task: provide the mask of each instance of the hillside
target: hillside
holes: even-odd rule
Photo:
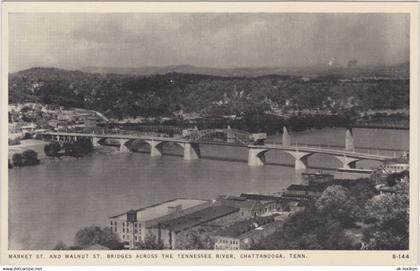
[[[351,108],[355,110],[408,108],[409,90],[408,80],[396,78],[388,78],[380,79],[372,77],[349,80],[337,74],[320,74],[308,81],[298,76],[282,75],[270,75],[255,77],[240,77],[177,73],[158,74],[147,76],[124,74],[89,73],[78,71],[71,71],[52,68],[34,68],[9,75],[9,102],[37,102],[93,109],[103,113],[107,116],[120,118],[142,116],[172,116],[175,111],[194,112],[210,115],[261,113],[276,110],[320,110],[339,112]]]

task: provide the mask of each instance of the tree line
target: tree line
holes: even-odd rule
[[[8,160],[8,166],[9,168],[18,167],[29,166],[36,165],[40,163],[40,161],[38,158],[38,153],[35,151],[31,149],[27,150],[26,150],[21,153],[15,153],[13,154],[11,159]]]
[[[44,146],[44,150],[45,154],[50,157],[60,157],[64,155],[76,157],[82,157],[92,152],[93,150],[93,145],[91,141],[87,138],[79,138],[73,142],[67,142],[61,143],[54,141]]]

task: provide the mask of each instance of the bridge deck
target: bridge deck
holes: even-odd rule
[[[346,156],[350,158],[368,159],[371,160],[383,161],[393,157],[386,156],[355,152],[343,150],[338,150],[322,148],[311,147],[298,145],[296,146],[285,146],[277,144],[266,144],[262,145],[254,145],[242,146],[245,147],[258,149],[273,150],[296,151],[314,153],[326,154],[331,155]],[[153,140],[166,142],[187,143],[202,143],[191,140],[169,137],[161,137],[142,135],[135,135],[113,134],[92,134],[78,133],[56,132],[46,132],[42,135],[59,136],[93,137],[100,138],[129,139]],[[229,143],[225,144],[216,142],[206,142],[202,144],[221,145],[230,145]]]
[[[344,150],[339,150],[320,148],[311,147],[296,145],[298,146],[286,146],[274,144],[267,144],[263,145],[250,145],[247,147],[252,148],[274,150],[296,151],[305,152],[325,154],[333,155],[346,156],[350,158],[356,158],[374,160],[383,161],[392,157],[387,156],[377,155],[348,151]]]
[[[186,143],[190,143],[191,141],[185,139],[181,139],[170,137],[160,137],[144,135],[139,135],[109,134],[92,134],[78,133],[56,132],[48,132],[42,134],[44,135],[57,136],[66,136],[87,137],[103,138],[124,139],[131,139],[152,140],[169,142]]]

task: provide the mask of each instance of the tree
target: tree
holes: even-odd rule
[[[55,246],[53,249],[54,250],[67,250],[68,248],[68,247],[63,241],[59,241]]]
[[[319,199],[316,201],[315,205],[319,213],[325,216],[329,216],[343,223],[344,226],[352,226],[354,221],[354,207],[355,203],[353,198],[350,195],[350,191],[342,186],[338,185],[334,185],[326,188]]]
[[[327,249],[333,250],[346,249],[354,249],[358,247],[345,233],[345,231],[341,223],[335,219],[329,216],[325,216],[317,211],[317,209],[313,206],[309,206],[304,210],[296,213],[286,219],[283,225],[282,229],[262,240],[257,244],[253,245],[250,249],[273,249],[277,250],[292,249],[308,249],[312,250]]]
[[[118,241],[118,236],[113,232],[111,228],[108,227],[102,228],[98,226],[92,225],[93,226],[86,227],[78,231],[75,236],[75,245],[83,247],[86,247],[97,244],[102,245],[107,242],[110,241]]]
[[[177,249],[194,250],[200,250],[213,249],[214,247],[214,239],[210,238],[208,234],[206,234],[205,230],[201,228],[197,228],[199,229],[190,230],[185,234],[184,238],[180,239],[177,243]]]
[[[27,150],[22,153],[23,159],[23,164],[26,166],[35,165],[39,164],[40,160],[39,162],[37,151],[36,153],[34,150],[28,149],[30,150]]]
[[[62,150],[63,150],[65,155],[71,155],[72,151],[72,143],[66,142],[64,144],[63,142]]]
[[[44,146],[44,151],[46,155],[52,157],[57,157],[61,155],[59,153],[61,149],[61,146],[59,142],[53,141],[55,142],[51,142],[51,143]]]
[[[82,157],[88,154],[93,151],[93,145],[91,141],[87,138],[80,138],[72,144],[72,148],[71,155],[75,156],[76,157]]]
[[[150,234],[147,234],[144,241],[141,241],[135,244],[137,249],[146,250],[162,250],[164,249],[164,245],[162,241],[157,239],[155,235],[148,233]]]
[[[363,239],[368,249],[389,250],[408,249],[409,237],[409,197],[406,190],[403,190],[395,195],[387,194],[377,195],[370,200],[366,206],[367,218],[374,223],[371,227],[364,231],[364,235]]]
[[[20,153],[14,153],[12,156],[13,166],[16,167],[20,167],[24,166],[23,159],[23,155]]]

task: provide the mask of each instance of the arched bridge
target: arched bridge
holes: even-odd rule
[[[183,128],[175,126],[161,125],[141,125],[143,126],[136,127],[136,130],[141,132],[145,132],[162,133],[170,135],[181,135],[183,130]]]
[[[262,141],[266,139],[266,134],[252,134],[248,132],[229,128],[225,129],[213,129],[197,130],[193,129],[191,130],[187,130],[183,133],[184,138],[188,139],[193,142],[197,143],[206,144],[240,146],[247,146],[251,144],[257,144]]]
[[[310,147],[301,145],[291,146],[291,138],[286,128],[283,129],[283,139],[282,144],[265,144],[264,141],[267,137],[265,133],[253,134],[243,131],[232,129],[229,127],[226,129],[208,129],[204,130],[192,129],[182,130],[182,136],[173,137],[126,133],[122,131],[117,131],[98,133],[47,132],[41,133],[45,139],[56,140],[62,142],[70,142],[75,141],[82,137],[91,139],[94,146],[101,145],[107,138],[119,142],[121,152],[130,151],[127,143],[137,140],[141,140],[149,145],[151,156],[161,156],[163,153],[163,145],[168,142],[173,143],[182,147],[184,151],[184,159],[189,160],[198,159],[201,157],[200,150],[200,144],[239,146],[248,148],[248,164],[251,166],[262,166],[265,162],[265,153],[269,151],[276,150],[283,151],[292,155],[295,159],[295,170],[307,169],[307,158],[312,155],[317,153],[330,155],[338,159],[342,164],[342,168],[354,168],[357,161],[366,160],[384,161],[392,157],[358,152],[355,151],[352,132],[349,128],[345,134],[345,148],[341,150],[335,149]]]

